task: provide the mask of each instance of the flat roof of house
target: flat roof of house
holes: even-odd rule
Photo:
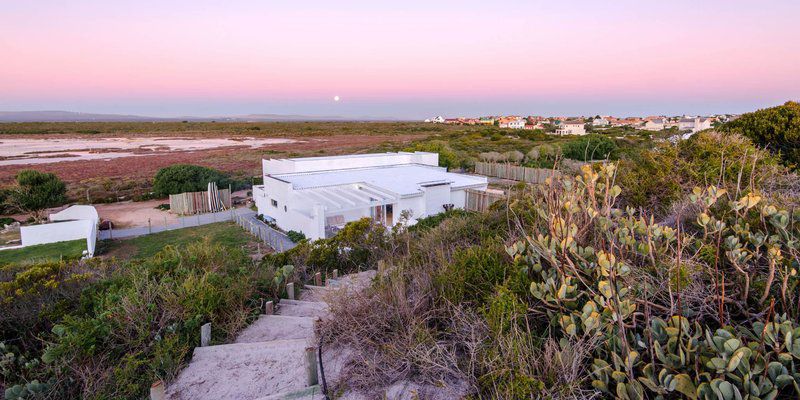
[[[487,183],[487,178],[447,172],[445,168],[416,164],[397,165],[320,171],[268,175],[272,177],[290,183],[295,190],[359,183],[363,183],[374,186],[393,193],[399,196],[410,196],[421,194],[423,186],[432,182],[447,182],[451,184],[451,188],[464,188]]]
[[[343,155],[327,156],[323,156],[305,157],[282,159],[285,160],[297,161],[318,160],[335,160],[339,159],[360,158],[365,158],[384,157],[388,155],[418,154],[434,154],[430,152],[424,152],[418,151],[416,152],[394,152],[376,153],[354,154]]]

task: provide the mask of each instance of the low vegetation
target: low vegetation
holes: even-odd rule
[[[151,383],[158,379],[170,380],[175,376],[199,340],[199,327],[206,322],[213,323],[213,342],[228,341],[257,314],[262,297],[272,292],[273,276],[256,266],[240,248],[202,240],[176,247],[167,246],[153,256],[127,261],[97,258],[89,261],[58,261],[27,266],[9,265],[0,269],[0,327],[2,331],[2,354],[0,387],[5,387],[6,399],[56,398],[77,398],[96,399],[145,397]]]

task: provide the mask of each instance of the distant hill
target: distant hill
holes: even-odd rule
[[[202,117],[195,117],[189,116],[168,118],[133,115],[86,113],[54,110],[56,111],[0,111],[0,123],[5,122],[147,122],[182,121],[205,122],[210,121],[233,122],[313,121],[397,121],[393,118],[364,116],[360,117],[324,116],[268,114],[253,114],[226,116]]]
[[[102,114],[61,111],[0,111],[0,122],[108,122],[117,121],[121,122],[136,121],[163,121],[169,119],[131,115]]]

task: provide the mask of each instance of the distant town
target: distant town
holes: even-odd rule
[[[612,116],[576,117],[508,116],[491,116],[475,118],[462,117],[454,118],[446,118],[439,116],[424,120],[428,123],[437,123],[455,125],[486,125],[509,129],[541,130],[554,135],[583,135],[595,131],[601,131],[605,129],[623,127],[651,131],[673,131],[693,133],[712,128],[719,124],[734,120],[739,116],[735,114],[721,114],[708,116],[658,116],[617,118]]]

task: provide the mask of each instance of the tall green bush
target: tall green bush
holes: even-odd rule
[[[785,164],[795,169],[800,163],[800,102],[789,101],[780,106],[763,109],[742,115],[737,119],[722,125],[718,128],[724,132],[741,134],[749,138],[758,145],[780,154]]]
[[[166,196],[186,192],[206,191],[209,182],[216,182],[219,188],[227,188],[229,184],[233,183],[229,176],[217,170],[195,165],[178,164],[160,169],[155,176],[153,183],[153,191],[156,196]]]
[[[615,159],[615,152],[618,148],[615,142],[611,139],[605,136],[597,134],[588,134],[565,143],[561,146],[563,156],[575,160],[581,161],[600,160],[608,158]]]

